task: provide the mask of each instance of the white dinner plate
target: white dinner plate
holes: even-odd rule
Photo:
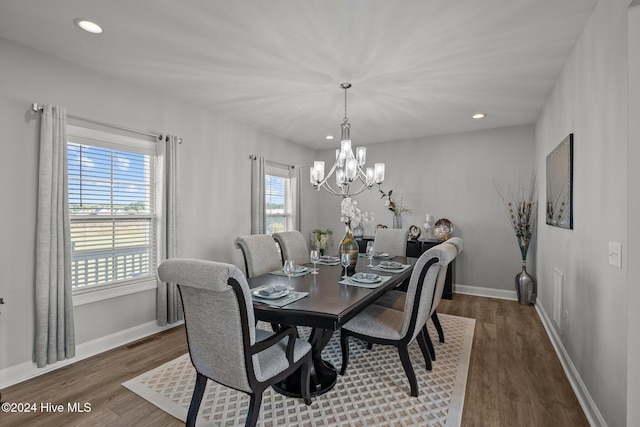
[[[361,283],[368,284],[376,283],[382,281],[381,277],[375,274],[367,273],[357,273],[352,276],[351,275],[351,280]]]
[[[308,267],[303,266],[299,265],[296,265],[295,268],[295,273],[299,273],[304,272],[308,270]],[[284,272],[284,267],[282,268],[283,272]]]
[[[289,289],[285,287],[281,286],[269,286],[253,290],[253,295],[259,298],[266,299],[277,299],[281,298],[285,296],[289,293]]]
[[[380,261],[380,266],[387,269],[402,269],[403,267],[404,266],[400,263],[395,261],[382,261],[381,263]]]

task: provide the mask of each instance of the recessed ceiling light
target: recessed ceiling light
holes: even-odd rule
[[[99,34],[103,32],[103,30],[101,26],[94,22],[86,19],[77,18],[74,21],[75,24],[82,29],[87,32],[95,34]]]
[[[331,140],[335,138],[331,135],[327,135],[325,138],[328,140]]]
[[[486,115],[483,113],[477,113],[472,116],[473,119],[480,119],[485,118]]]

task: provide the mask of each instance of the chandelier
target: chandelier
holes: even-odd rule
[[[343,83],[339,86],[344,89],[345,97],[345,113],[341,128],[341,147],[336,150],[336,159],[329,172],[325,177],[325,161],[315,161],[310,170],[310,181],[316,190],[324,189],[331,194],[345,198],[357,195],[370,188],[375,184],[379,185],[384,181],[385,163],[377,163],[372,167],[364,169],[366,160],[366,147],[357,147],[355,155],[352,150],[350,136],[350,126],[347,116],[347,91],[352,85],[348,83]],[[329,182],[331,175],[335,175],[335,189]]]

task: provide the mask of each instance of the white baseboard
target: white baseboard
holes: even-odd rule
[[[466,294],[470,295],[503,299],[517,301],[517,295],[515,291],[511,291],[499,289],[482,287],[470,286],[464,285],[454,284],[454,293]]]
[[[0,370],[0,390],[24,381],[52,371],[109,350],[129,343],[177,326],[185,323],[182,321],[166,326],[158,326],[156,322],[152,321],[87,342],[76,346],[76,353],[75,357],[49,365],[43,368],[37,368],[35,363],[31,361],[25,362]]]
[[[607,425],[586,387],[568,353],[555,329],[552,325],[552,321],[548,316],[544,308],[541,304],[537,303],[535,307],[548,335],[572,387],[590,425],[596,427],[606,427]]]

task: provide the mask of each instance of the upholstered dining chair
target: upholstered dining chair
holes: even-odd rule
[[[283,232],[273,233],[273,237],[280,246],[282,257],[282,261],[289,259],[293,259],[297,265],[306,264],[310,262],[310,252],[305,239],[302,233],[298,231],[289,231]]]
[[[408,352],[408,345],[417,339],[427,364],[427,369],[431,369],[431,362],[423,331],[423,327],[433,306],[436,281],[440,269],[445,266],[455,257],[456,251],[452,245],[440,244],[423,253],[416,263],[412,272],[407,290],[404,310],[401,311],[375,304],[370,305],[344,325],[341,329],[341,337],[342,365],[340,374],[344,375],[347,369],[349,358],[348,338],[353,336],[370,343],[395,346],[397,350],[406,375],[409,381],[411,396],[418,397],[418,385]]]
[[[385,253],[392,257],[397,256],[406,256],[406,249],[408,237],[408,229],[405,230],[401,229],[379,228],[376,232],[374,239],[374,253]]]
[[[254,235],[241,236],[236,238],[235,243],[236,247],[241,249],[245,264],[246,277],[250,278],[256,276],[264,274],[282,268],[282,261],[275,241],[272,236],[265,234],[258,234]]]
[[[186,426],[195,426],[196,418],[208,379],[251,395],[245,426],[256,426],[264,390],[273,384],[291,375],[300,367],[303,397],[306,404],[310,404],[309,375],[311,364],[311,346],[307,341],[298,339],[295,328],[291,327],[276,333],[256,328],[250,290],[245,277],[234,265],[209,261],[188,259],[171,259],[163,262],[158,268],[158,275],[161,281],[177,283],[183,305],[189,353],[197,374],[195,386],[186,421]]]
[[[440,342],[445,343],[444,332],[437,316],[437,307],[441,300],[443,290],[447,273],[450,263],[439,270],[436,282],[436,288],[434,298],[434,302],[430,316],[438,334]],[[374,302],[376,304],[395,309],[403,312],[405,304],[406,293],[398,290],[391,290]],[[447,240],[445,243],[450,244],[455,247],[456,253],[451,262],[463,250],[463,240],[458,237],[454,237]],[[425,324],[424,332],[430,355],[432,360],[435,360],[435,350],[426,328]]]

